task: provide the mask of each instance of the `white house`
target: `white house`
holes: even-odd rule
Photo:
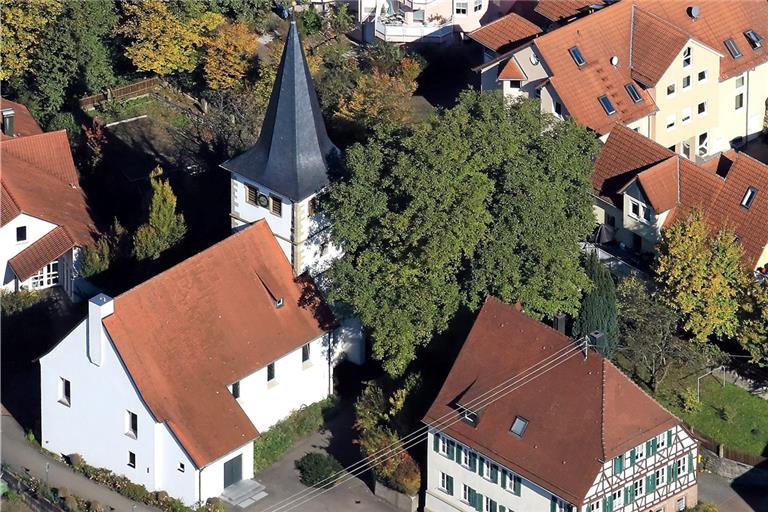
[[[611,363],[594,350],[582,350],[567,337],[490,296],[483,307],[440,392],[423,420],[428,425],[426,512],[511,512],[515,511],[588,512],[681,511],[697,502],[696,468],[697,444],[678,419],[657,403]]]
[[[89,464],[121,473],[150,490],[164,490],[188,504],[195,504],[220,495],[226,487],[253,476],[253,442],[261,433],[296,409],[323,399],[331,393],[334,362],[346,354],[354,358],[357,347],[337,345],[334,334],[335,321],[308,276],[294,277],[294,273],[265,221],[260,221],[113,299],[102,294],[91,299],[87,317],[41,360],[42,446],[60,454],[80,453]]]
[[[328,233],[329,227],[318,209],[318,201],[331,182],[327,173],[340,153],[327,134],[315,89],[306,62],[295,21],[292,21],[260,135],[256,145],[224,163],[220,166],[231,173],[231,218],[234,231],[263,218],[270,226],[297,274],[308,270],[314,275],[323,271],[331,260],[339,255],[339,251],[329,241]]]
[[[65,131],[43,133],[25,106],[2,99],[3,130],[0,151],[2,155],[2,188],[0,224],[0,267],[2,271],[2,288],[9,291],[24,289],[44,289],[60,285],[71,298],[75,298],[78,281],[78,255],[81,248],[94,242],[97,230],[87,204],[87,198],[78,183],[78,176]]]

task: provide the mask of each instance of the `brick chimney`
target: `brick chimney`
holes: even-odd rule
[[[102,324],[102,320],[114,312],[114,302],[112,298],[102,293],[90,299],[88,306],[87,335],[87,352],[89,360],[96,366],[101,366],[103,359],[103,353],[106,342],[106,332],[103,328]]]
[[[15,136],[14,129],[15,112],[13,108],[2,108],[2,131],[6,136],[11,137]]]

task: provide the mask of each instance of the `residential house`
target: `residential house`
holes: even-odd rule
[[[78,177],[65,130],[44,133],[25,106],[2,99],[3,130],[0,147],[2,155],[2,190],[0,224],[0,264],[3,270],[2,288],[11,292],[26,289],[38,290],[60,285],[71,299],[76,299],[79,282],[79,255],[82,248],[94,242],[97,231],[85,194],[78,182]]]
[[[623,0],[607,6],[538,37],[515,51],[508,62],[515,70],[499,75],[505,97],[540,97],[542,110],[562,117],[569,116],[598,133],[604,139],[614,124],[621,123],[690,159],[717,153],[756,137],[763,128],[768,92],[768,52],[763,41],[768,31],[768,10],[762,2],[726,2],[706,0],[691,3],[650,0]]]
[[[80,453],[88,463],[124,475],[151,491],[163,490],[191,505],[221,494],[225,488],[253,475],[253,441],[265,430],[293,411],[327,397],[332,391],[333,364],[341,357],[360,348],[338,345],[334,337],[334,320],[308,275],[296,277],[266,221],[262,220],[113,299],[101,293],[89,301],[88,316],[41,360],[41,446],[60,454]]]
[[[397,43],[423,42],[440,43],[455,41],[458,35],[472,31],[508,12],[514,0],[359,0],[358,15],[363,28],[363,36],[366,41],[372,41],[374,37],[388,42]]]
[[[662,230],[694,208],[700,210],[713,228],[728,226],[734,229],[745,252],[745,263],[751,268],[768,265],[768,199],[763,192],[768,190],[768,166],[743,153],[730,150],[697,164],[630,129],[616,124],[596,161],[593,174],[596,222],[612,227],[618,241],[638,252],[654,252],[656,243],[660,240]]]
[[[681,511],[697,502],[696,463],[698,446],[681,421],[651,398],[606,358],[495,298],[488,297],[438,395],[424,419],[428,429],[426,500],[424,509],[430,512],[595,511]]]

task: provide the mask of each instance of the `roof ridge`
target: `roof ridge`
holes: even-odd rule
[[[626,374],[617,366],[611,361],[607,358],[604,358],[604,362],[610,365],[614,369],[622,375],[628,381],[635,387],[643,393],[647,399],[658,405],[658,406],[677,420],[682,423],[682,420],[675,414],[668,409],[657,400],[654,398],[640,386],[631,378]]]
[[[605,368],[606,358],[602,356],[601,375],[601,417],[600,421],[601,429],[601,443],[602,457],[604,461],[606,456],[605,441],[605,374]]]
[[[78,176],[77,168],[72,157],[72,161],[75,172],[75,182],[70,181],[69,177],[65,176],[66,173],[60,172],[38,161],[28,158],[23,151],[19,153],[11,150],[11,156],[19,159],[34,167],[42,170],[52,177],[75,188],[81,188],[77,180]],[[62,133],[66,139],[68,134],[65,129],[20,137],[12,139],[4,139],[0,144],[9,144],[14,145],[13,143],[17,142],[26,144],[32,139],[48,136],[58,135]],[[71,147],[67,138],[67,148],[71,157],[72,156]],[[33,144],[38,144],[40,141],[34,141]]]

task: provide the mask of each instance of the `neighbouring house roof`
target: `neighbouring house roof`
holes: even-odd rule
[[[501,70],[498,76],[498,80],[524,80],[526,77],[523,71],[517,63],[513,56],[507,62]]]
[[[694,2],[682,2],[663,0],[635,0],[639,9],[655,15],[708,47],[721,54],[720,63],[720,79],[723,80],[739,74],[768,60],[768,9],[763,1],[740,1],[730,2],[719,0],[698,0]],[[761,48],[753,49],[748,42],[744,33],[751,29],[765,39]],[[741,58],[734,58],[727,49],[724,42],[730,38],[734,40],[742,54]],[[694,5],[698,6],[700,14],[695,21],[690,15],[689,8]],[[665,48],[656,55],[658,59],[669,58],[670,49]]]
[[[591,349],[586,359],[569,338],[495,298],[488,297],[437,397],[424,418],[424,423],[433,424],[447,415],[458,414],[456,403],[466,404],[508,379],[525,372],[534,365],[556,354],[564,356],[533,379],[505,394],[498,394],[496,400],[475,412],[480,415],[476,428],[459,420],[440,430],[573,504],[581,505],[604,462],[681,422],[652,399],[609,361]],[[517,416],[527,419],[528,425],[521,439],[510,433],[510,428]]]
[[[260,135],[256,145],[220,165],[224,169],[246,177],[294,201],[300,201],[319,191],[329,183],[328,168],[330,161],[338,151],[327,135],[317,96],[300,41],[295,21],[292,21]]]
[[[1,225],[5,225],[22,212],[65,228],[75,245],[83,246],[89,244],[98,232],[92,217],[86,196],[78,183],[77,171],[72,156],[66,133],[62,130],[0,141],[0,150],[2,154],[2,212]]]
[[[514,13],[510,13],[469,33],[468,36],[483,46],[498,53],[503,53],[523,44],[542,32],[541,28],[518,14]]]
[[[226,387],[324,334],[332,325],[334,320],[309,277],[295,278],[289,263],[266,222],[261,220],[114,299],[114,313],[104,319],[103,323],[136,387],[157,421],[166,423],[199,469],[257,437],[259,433]],[[274,305],[277,298],[283,298],[283,307]]]
[[[670,23],[653,14],[640,9],[634,9],[633,26],[630,45],[632,49],[631,56],[631,72],[634,79],[647,86],[655,86],[688,41],[690,36]]]
[[[31,114],[25,105],[8,100],[4,98],[0,98],[0,108],[4,109],[9,108],[14,109],[14,137],[8,136],[3,133],[0,134],[0,140],[4,140],[32,135],[40,134],[44,132]]]
[[[694,208],[701,210],[711,227],[727,226],[732,228],[740,238],[747,263],[754,267],[768,242],[768,196],[759,192],[768,190],[768,166],[743,153],[729,151],[699,165],[678,155],[648,138],[621,125],[615,125],[595,164],[593,174],[593,188],[596,195],[621,209],[622,205],[621,193],[633,180],[637,180],[656,213],[672,210],[665,222],[665,227]],[[749,186],[759,191],[749,208],[742,207],[741,203]]]
[[[649,93],[634,81],[630,67],[631,12],[633,8],[632,1],[623,1],[536,38],[532,43],[537,47],[550,74],[552,86],[569,113],[575,120],[601,134],[608,133],[615,122],[626,124],[640,119],[658,109]],[[587,62],[583,66],[578,66],[569,50],[576,47]],[[615,110],[614,114],[608,114],[598,99],[606,95]],[[625,87],[634,83],[642,101],[634,102]],[[615,66],[610,62],[614,56],[618,61]]]
[[[553,22],[572,17],[589,11],[591,6],[603,6],[609,2],[602,0],[539,0],[534,10],[541,15]]]
[[[57,259],[75,246],[74,242],[64,228],[58,226],[33,243],[8,261],[8,263],[20,281],[25,281],[49,263]]]

